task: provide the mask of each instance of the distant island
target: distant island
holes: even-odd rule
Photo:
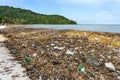
[[[0,24],[6,24],[4,23],[11,24],[77,24],[75,21],[71,20],[70,20],[67,18],[63,16],[59,15],[49,15],[32,12],[31,10],[22,9],[20,8],[16,8],[8,6],[0,6]]]

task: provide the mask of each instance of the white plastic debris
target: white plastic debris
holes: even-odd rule
[[[117,76],[118,80],[120,80],[120,76]]]
[[[61,47],[55,46],[54,49],[62,50],[66,47]]]
[[[105,59],[105,56],[101,55],[98,55],[103,59]]]
[[[86,71],[84,67],[82,66],[80,66],[76,69],[79,71],[84,72],[82,73],[86,74]]]
[[[42,80],[42,78],[43,77],[39,76],[39,79],[36,80]]]
[[[27,47],[27,44],[22,44],[22,47]]]
[[[55,46],[55,44],[51,44],[51,46]]]
[[[57,53],[52,53],[56,56],[59,56],[59,54]]]
[[[115,71],[116,70],[114,66],[110,61],[109,63],[105,63],[106,68],[107,68],[112,71]]]
[[[85,68],[82,68],[81,70],[85,75],[86,73]]]
[[[61,50],[65,49],[65,47],[60,47],[57,49]]]
[[[35,47],[35,44],[32,44],[32,47]]]
[[[37,57],[37,53],[34,53],[33,56],[36,57]]]
[[[75,53],[69,50],[67,50],[66,53],[67,54],[73,55]]]
[[[90,51],[91,53],[95,52],[95,49],[93,49]]]
[[[58,46],[55,46],[54,49],[58,49]]]

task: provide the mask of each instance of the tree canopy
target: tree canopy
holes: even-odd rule
[[[16,8],[8,6],[0,6],[0,23],[5,24],[3,23],[16,24],[77,24],[75,21],[71,20],[68,19],[63,16],[59,15],[47,15],[33,12],[30,10],[23,9],[19,8]]]

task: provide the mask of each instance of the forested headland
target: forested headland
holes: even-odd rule
[[[77,24],[75,21],[71,20],[70,20],[67,18],[63,16],[59,15],[49,15],[37,13],[33,12],[34,11],[19,8],[15,8],[10,6],[0,6],[0,24],[6,24],[4,23],[11,24]]]

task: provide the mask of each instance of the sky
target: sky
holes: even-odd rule
[[[120,24],[120,0],[0,0],[0,5],[5,6],[3,5],[17,7],[17,8],[20,7],[18,8],[28,9],[38,13],[46,14],[50,15],[48,14],[55,14],[62,15],[70,19],[75,21],[79,24]]]

